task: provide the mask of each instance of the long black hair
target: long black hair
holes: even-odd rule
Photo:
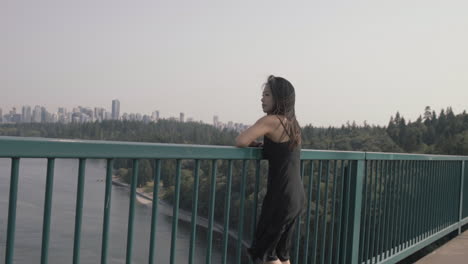
[[[295,90],[292,84],[287,80],[281,77],[277,77],[270,75],[264,85],[269,87],[273,96],[274,104],[272,111],[268,114],[278,115],[282,115],[286,117],[286,122],[280,119],[282,125],[284,129],[282,137],[287,134],[290,139],[290,143],[289,147],[292,149],[301,144],[301,129],[299,124],[296,118],[295,111]]]

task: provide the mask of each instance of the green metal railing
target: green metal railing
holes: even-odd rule
[[[291,256],[293,263],[395,263],[454,231],[460,232],[462,226],[468,223],[468,157],[456,156],[418,155],[353,152],[301,150],[301,173],[307,198],[306,211],[297,223]],[[11,172],[7,232],[4,263],[13,264],[18,185],[20,161],[25,158],[47,158],[47,170],[41,251],[41,263],[48,263],[48,253],[55,159],[66,158],[79,160],[73,252],[73,263],[80,263],[81,226],[83,211],[83,200],[86,160],[91,159],[107,159],[105,187],[101,255],[101,263],[108,263],[109,225],[110,220],[113,164],[118,159],[131,159],[133,166],[130,189],[126,257],[126,263],[132,263],[136,193],[139,163],[143,159],[153,160],[154,171],[153,201],[157,201],[160,188],[162,161],[175,159],[172,229],[170,247],[170,263],[187,263],[176,256],[179,206],[181,191],[181,173],[183,162],[188,160],[194,162],[191,225],[188,263],[194,263],[195,247],[199,201],[199,188],[203,162],[211,161],[211,167],[204,177],[209,177],[209,203],[206,217],[208,221],[207,234],[206,263],[212,263],[214,225],[222,225],[222,263],[244,263],[246,257],[244,248],[252,237],[265,187],[266,169],[262,164],[262,149],[212,146],[70,140],[34,138],[0,137],[0,158],[11,158]],[[148,263],[155,263],[158,203],[154,202],[152,208]],[[233,230],[236,234],[235,259],[227,259],[228,243]],[[233,211],[239,222],[232,224]],[[239,190],[233,190],[234,181],[239,184]],[[232,203],[233,196],[239,197],[238,203]],[[223,172],[223,183],[218,179]],[[222,215],[222,219],[216,219],[215,215]]]

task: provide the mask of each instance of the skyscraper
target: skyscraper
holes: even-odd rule
[[[33,111],[32,120],[33,122],[40,123],[42,120],[42,111],[41,107],[36,105]]]
[[[112,114],[110,112],[106,111],[104,115],[105,115],[105,120],[111,120],[112,118]]]
[[[1,107],[0,110],[0,123],[3,123],[3,115]]]
[[[16,112],[16,108],[14,107],[13,107],[8,116],[8,120],[7,120],[8,122],[17,123],[21,122],[21,114],[17,114]]]
[[[184,113],[182,112],[181,111],[179,121],[182,122],[184,122]]]
[[[45,107],[41,107],[41,122],[44,123],[48,123],[50,122],[49,117],[50,119],[50,115]]]
[[[95,107],[94,112],[95,117],[97,121],[100,121],[105,120],[105,109],[103,108]]]
[[[216,128],[218,126],[219,120],[219,118],[216,114],[213,118],[213,124]]]
[[[159,111],[154,111],[152,114],[152,120],[154,121],[158,121],[159,119]]]
[[[119,120],[120,114],[120,101],[116,99],[112,101],[112,119],[115,120]]]
[[[65,107],[60,107],[59,106],[57,115],[58,122],[62,123],[66,123],[68,122],[68,118],[67,111]]]
[[[21,119],[23,123],[30,123],[31,121],[31,116],[32,118],[31,111],[31,107],[29,106],[23,106],[22,109],[22,117]]]

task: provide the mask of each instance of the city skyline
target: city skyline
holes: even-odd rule
[[[112,99],[108,112],[105,107],[98,106],[90,107],[92,106],[77,105],[69,107],[58,106],[56,112],[49,112],[50,107],[34,104],[30,105],[15,105],[10,108],[0,105],[0,123],[5,120],[4,115],[8,114],[14,109],[23,116],[25,111],[30,114],[26,114],[26,120],[33,120],[25,122],[40,122],[38,115],[33,113],[38,111],[32,111],[32,106],[34,105],[34,108],[45,109],[51,114],[57,114],[64,111],[67,112],[67,109],[72,109],[72,112],[80,108],[87,109],[91,109],[95,115],[97,109],[101,114],[100,120],[143,120],[146,115],[151,121],[160,119],[177,120],[183,122],[196,122],[215,125],[219,122],[221,124],[229,124],[227,123],[239,124],[243,126],[249,126],[253,124],[246,124],[242,122],[234,120],[224,121],[219,120],[219,115],[215,114],[212,114],[210,119],[206,120],[195,117],[190,115],[186,117],[185,112],[169,113],[161,115],[160,109],[142,113],[138,112],[127,112],[125,111],[119,115],[117,119],[114,118],[113,107],[114,101],[118,101],[118,111],[120,111],[120,99]],[[422,111],[414,117],[409,117],[400,111],[397,110],[388,117],[387,121],[382,124],[377,124],[369,123],[366,119],[361,123],[357,123],[356,120],[348,120],[342,124],[334,126],[325,126],[315,125],[311,123],[300,123],[301,126],[312,125],[319,127],[339,127],[350,123],[354,123],[358,125],[367,125],[386,126],[392,117],[394,117],[397,112],[409,121],[414,121],[423,115],[424,111]],[[459,110],[451,106],[449,106],[438,109],[429,106],[430,108],[438,114],[443,110],[450,108],[456,114],[458,114],[468,110],[467,108]]]
[[[210,124],[221,129],[225,128],[232,129],[239,131],[245,129],[248,125],[238,122],[230,121],[224,122],[220,121],[218,116],[214,114],[212,123],[206,122],[202,120],[197,120],[190,116],[185,118],[185,112],[179,112],[179,116],[161,116],[159,110],[155,110],[148,114],[144,113],[129,113],[125,112],[120,116],[120,100],[113,98],[110,112],[103,107],[98,107],[80,106],[72,107],[70,112],[67,107],[58,107],[57,112],[49,111],[46,106],[35,105],[33,111],[30,105],[21,105],[21,112],[16,106],[3,112],[4,108],[0,107],[0,124],[15,123],[81,123],[108,120],[123,120],[149,122],[156,122],[161,119],[173,120],[181,122],[196,122],[206,124]]]

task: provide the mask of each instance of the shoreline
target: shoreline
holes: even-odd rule
[[[153,195],[143,191],[143,188],[137,188],[136,193],[136,200],[141,204],[148,206],[152,206],[153,200]],[[181,220],[187,223],[191,223],[192,212],[179,208],[179,221]],[[166,208],[165,214],[172,217],[173,213],[173,205],[158,198],[158,204]],[[126,188],[130,189],[130,185],[121,181],[118,176],[112,175],[112,184],[117,186]],[[209,222],[207,218],[197,215],[197,221],[196,225],[208,229]],[[223,225],[216,222],[213,223],[213,231],[221,235],[225,234]],[[237,241],[238,235],[232,229],[228,233],[229,237]],[[247,248],[251,245],[243,238],[242,243],[245,248]]]

